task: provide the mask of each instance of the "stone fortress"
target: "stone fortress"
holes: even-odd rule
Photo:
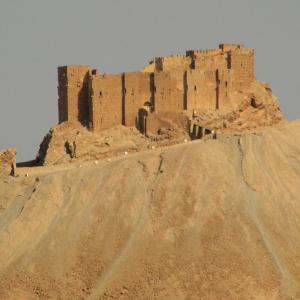
[[[93,132],[100,132],[118,125],[135,126],[145,132],[156,126],[157,116],[167,114],[172,117],[183,115],[191,118],[198,110],[216,111],[225,110],[233,106],[233,94],[244,93],[248,91],[255,80],[254,67],[254,50],[247,48],[240,44],[220,44],[219,48],[210,50],[188,50],[185,55],[173,55],[165,57],[156,57],[142,71],[114,74],[101,74],[96,70],[86,66],[73,65],[58,67],[59,123],[70,121],[78,121]]]
[[[18,167],[56,165],[78,161],[100,160],[118,156],[181,143],[196,139],[220,139],[232,134],[278,124],[284,121],[277,99],[268,85],[256,79],[254,73],[254,50],[247,48],[240,44],[220,44],[218,49],[206,50],[188,50],[185,55],[175,55],[154,58],[145,68],[139,71],[114,74],[103,74],[87,66],[66,66],[58,67],[58,92],[59,124],[53,126],[42,140],[35,160],[16,165],[16,148],[0,152],[0,174],[15,174]]]

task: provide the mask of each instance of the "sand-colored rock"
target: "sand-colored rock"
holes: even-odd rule
[[[278,100],[272,93],[270,87],[266,84],[259,81],[254,81],[251,86],[251,91],[246,91],[233,94],[231,104],[227,109],[222,111],[218,110],[214,110],[200,109],[195,112],[193,122],[197,124],[218,130],[220,132],[227,132],[251,130],[256,128],[270,126],[286,122],[286,121],[280,109]]]
[[[143,136],[135,129],[131,128],[127,128],[120,126],[107,131],[102,135],[94,134],[83,127],[79,123],[73,122],[66,122],[50,129],[49,133],[45,137],[40,146],[39,155],[40,159],[40,163],[44,165],[65,163],[77,160],[91,160],[104,158],[117,155],[126,151],[137,151],[142,143]]]
[[[80,165],[64,164],[65,169],[55,170],[53,166],[42,167],[43,172],[37,176],[34,167],[28,177],[11,178],[0,183],[0,299],[201,299],[300,299],[300,200],[300,121],[261,130],[237,134],[219,135],[217,140],[197,141],[142,152],[108,160],[99,160],[99,164],[85,163]]]
[[[15,148],[9,148],[0,152],[0,176],[2,176],[13,175],[16,167],[16,153],[17,153]]]
[[[39,164],[44,165],[51,165],[79,161],[90,161],[123,155],[125,152],[132,153],[142,151],[149,149],[153,146],[162,146],[171,145],[177,143],[182,143],[185,139],[189,139],[188,131],[178,122],[166,122],[158,126],[156,131],[150,136],[146,136],[142,134],[134,127],[117,126],[100,133],[94,133],[89,131],[78,122],[65,122],[50,129],[49,133],[45,136],[40,146],[39,153]]]

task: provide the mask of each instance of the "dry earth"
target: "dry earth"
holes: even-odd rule
[[[216,140],[198,141],[122,156],[108,161],[104,159],[97,163],[69,164],[37,168],[31,168],[28,177],[5,177],[0,182],[0,299],[201,299],[300,299],[300,121],[262,130],[221,136]]]

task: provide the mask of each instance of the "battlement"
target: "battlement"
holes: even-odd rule
[[[238,49],[243,49],[245,48],[243,44],[219,44],[219,49],[220,49],[224,52],[230,51]]]
[[[204,56],[202,55],[211,56],[218,55],[222,54],[222,50],[217,48],[215,49],[210,49],[202,50],[204,49],[191,50],[187,50],[186,52],[186,56],[190,56],[190,57],[194,58],[198,56]]]
[[[230,104],[232,93],[247,91],[255,79],[254,70],[254,49],[245,48],[242,44],[220,44],[219,48],[206,50],[187,50],[185,54],[170,55],[165,57],[157,57],[144,69],[136,72],[113,74],[104,74],[87,66],[64,66],[58,68],[59,122],[78,120],[91,130],[98,132],[121,124],[127,126],[138,126],[138,113],[146,105],[152,112],[167,113],[180,113],[184,111],[190,112],[196,109],[205,109],[210,110],[223,109]]]

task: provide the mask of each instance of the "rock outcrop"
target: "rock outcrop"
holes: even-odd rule
[[[153,147],[169,145],[176,143],[182,142],[189,137],[188,132],[183,130],[180,126],[174,126],[168,123],[164,126],[160,126],[158,132],[150,137],[146,137],[135,128],[131,127],[120,126],[98,133],[94,133],[81,126],[81,124],[76,122],[65,122],[59,125],[54,126],[44,138],[40,146],[39,153],[39,164],[46,165],[68,163],[80,160],[83,161],[103,159],[126,154],[145,150]]]
[[[0,152],[0,176],[14,175],[15,170],[16,166],[16,153],[17,153],[15,148],[9,148]]]
[[[261,127],[276,125],[286,121],[280,109],[278,99],[273,95],[271,90],[268,85],[259,81],[254,81],[249,92],[241,92],[232,94],[231,99],[232,97],[231,105],[225,110],[198,110],[195,114],[193,122],[197,124],[218,130],[220,132],[226,132],[250,130]]]

